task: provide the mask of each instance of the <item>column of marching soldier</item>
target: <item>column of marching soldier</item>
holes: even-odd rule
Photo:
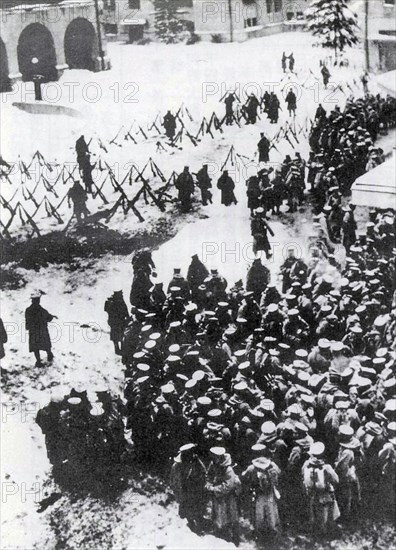
[[[258,145],[258,173],[247,180],[248,205],[251,211],[263,208],[264,212],[259,211],[259,219],[268,212],[279,215],[282,204],[287,200],[288,212],[295,212],[304,200],[305,173],[308,168],[307,180],[317,213],[324,212],[333,226],[340,226],[342,221],[341,194],[347,194],[356,178],[384,161],[382,148],[374,146],[378,136],[396,125],[396,100],[390,96],[384,97],[367,93],[360,99],[349,98],[342,112],[338,105],[328,114],[321,104],[317,107],[309,138],[311,153],[306,162],[297,151],[293,160],[288,154],[276,169],[268,165],[271,150],[277,146],[262,131]],[[201,203],[205,206],[212,202],[212,179],[206,163],[196,173],[192,173],[187,165],[174,181],[181,212],[191,211],[196,186],[201,191]],[[79,224],[89,213],[86,206],[88,194],[92,193],[92,180],[89,148],[82,135],[75,144],[80,173],[85,186],[85,191],[77,180],[68,192],[68,201],[73,203],[74,213]],[[221,191],[221,203],[226,206],[236,204],[235,183],[228,170],[223,170],[216,187]],[[266,93],[262,99],[262,108],[272,123],[278,122],[279,110],[279,101],[275,94]],[[255,124],[260,103],[255,96],[249,98],[246,107],[246,124]],[[231,92],[225,99],[226,107],[225,123],[232,124],[235,117],[233,103],[237,100]],[[165,134],[172,140],[176,126],[176,118],[169,112],[164,117]],[[292,103],[288,103],[289,113],[296,113],[296,97],[293,92]],[[285,133],[285,137],[294,150],[295,146]],[[330,192],[332,196],[331,204],[326,204]]]
[[[295,257],[292,248],[282,267],[283,287],[280,293],[260,259],[255,260],[248,273],[245,287],[240,280],[231,289],[216,269],[209,272],[195,255],[185,278],[177,268],[165,293],[162,283],[151,283],[156,270],[148,250],[136,254],[133,260],[134,274],[130,297],[132,316],[118,290],[106,302],[111,339],[125,366],[125,391],[122,399],[112,397],[104,388],[75,389],[65,398],[55,398],[37,416],[46,437],[48,455],[57,470],[66,470],[77,480],[89,471],[101,476],[131,460],[148,468],[171,461],[171,483],[181,514],[196,532],[211,531],[238,544],[242,522],[249,519],[258,538],[275,536],[278,532],[308,528],[321,535],[330,531],[336,520],[342,524],[356,520],[361,509],[393,518],[396,452],[395,345],[396,325],[394,283],[396,251],[393,214],[376,212],[367,226],[366,234],[351,246],[344,266],[340,266],[330,251],[314,247],[306,261]]]

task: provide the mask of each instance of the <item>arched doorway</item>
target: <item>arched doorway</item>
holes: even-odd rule
[[[11,91],[11,83],[9,77],[9,72],[8,59],[5,45],[2,39],[0,37],[0,93],[5,92]]]
[[[19,38],[17,50],[19,68],[23,81],[31,81],[35,75],[41,75],[43,78],[43,82],[57,80],[56,59],[56,55],[53,38],[50,32],[45,26],[38,23],[34,23],[27,26],[22,32]]]
[[[70,23],[66,30],[64,42],[65,56],[66,62],[70,69],[84,69],[94,71],[95,69],[95,58],[97,54],[96,34],[93,26],[90,22],[83,18],[77,18]]]

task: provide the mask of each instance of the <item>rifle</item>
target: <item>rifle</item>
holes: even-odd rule
[[[148,138],[147,136],[140,125],[139,126],[139,130],[147,141]]]
[[[151,166],[152,172],[154,176],[157,175],[159,176],[162,182],[166,182],[166,179],[163,173],[159,168],[157,164],[151,159]]]
[[[160,141],[157,141],[156,145],[157,147],[156,152],[160,152],[161,150],[166,151],[166,148],[162,145]]]
[[[121,147],[121,145],[117,143],[116,144],[116,140],[121,132],[124,128],[124,126],[122,126],[119,130],[116,135],[109,143],[110,145],[114,143],[116,145],[120,147]]]
[[[46,190],[46,191],[51,192],[55,195],[56,198],[60,198],[59,197],[56,191],[54,190],[55,184],[51,185],[48,181],[44,176],[42,176],[43,184]]]
[[[10,239],[11,237],[11,236],[7,228],[0,219],[0,227],[2,228],[2,232],[5,236],[5,237]]]
[[[22,193],[24,198],[27,202],[27,200],[32,200],[37,209],[38,205],[38,204],[33,195],[33,194],[36,190],[38,185],[38,183],[37,183],[32,193],[27,188],[23,187],[22,189]],[[25,192],[25,190],[28,194],[28,198],[26,200]]]
[[[33,234],[36,233],[40,237],[41,235],[37,225],[32,218],[27,212],[23,206],[19,203],[19,211],[22,209],[26,217],[28,222],[29,222],[33,229]],[[24,224],[25,222],[23,221],[22,223]],[[20,215],[21,217],[21,212]],[[22,222],[22,217],[21,220]]]
[[[55,207],[53,206],[47,197],[45,199],[45,205],[47,213],[49,216],[53,216],[57,221],[59,224],[63,224],[64,223],[62,218]],[[48,210],[48,206],[49,208],[51,210]]]
[[[95,187],[96,191],[95,198],[98,194],[99,196],[105,205],[109,204],[108,200],[106,198],[102,192],[102,188],[103,188],[105,182],[104,181],[100,189],[95,182],[92,182],[92,185]]]

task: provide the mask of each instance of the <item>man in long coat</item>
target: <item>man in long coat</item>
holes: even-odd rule
[[[230,206],[232,204],[238,204],[234,192],[235,184],[232,178],[228,175],[228,171],[224,170],[222,175],[219,179],[217,184],[217,188],[221,191],[221,203],[226,206]]]
[[[48,327],[48,323],[57,317],[51,314],[40,305],[41,293],[32,293],[31,298],[32,303],[25,311],[25,317],[26,329],[29,333],[29,351],[34,353],[36,360],[36,366],[42,366],[40,355],[40,350],[46,351],[48,360],[50,362],[53,358],[53,354],[51,350],[51,342]]]
[[[242,473],[242,480],[243,488],[250,490],[253,509],[252,517],[257,539],[261,540],[266,536],[275,534],[279,531],[280,522],[277,502],[280,496],[278,489],[279,477],[281,472],[278,466],[269,457],[270,451],[266,449],[261,452],[266,455],[253,459],[252,464]]]
[[[288,116],[295,115],[297,103],[297,98],[293,90],[291,88],[288,93],[285,99],[288,108],[289,114],[290,115]]]
[[[257,145],[259,153],[259,162],[269,162],[270,143],[268,139],[265,135],[264,133],[260,133],[261,138],[258,143]]]
[[[235,97],[233,93],[229,93],[226,97],[224,101],[226,108],[226,125],[232,125],[233,121],[234,114],[233,111],[233,104],[235,101]]]
[[[303,466],[302,471],[304,486],[308,496],[309,516],[309,523],[312,532],[324,535],[328,532],[330,527],[339,516],[339,510],[334,494],[335,488],[338,484],[339,480],[338,476],[330,464],[324,461],[325,448],[322,443],[317,442],[312,445],[309,453],[310,457]]]
[[[202,203],[205,207],[208,203],[212,204],[212,194],[209,188],[212,188],[211,179],[208,173],[208,164],[203,164],[202,168],[198,171],[196,175],[197,181],[197,185],[201,191]]]
[[[344,215],[342,222],[342,243],[348,253],[351,246],[355,243],[356,239],[356,234],[357,226],[354,215],[355,205],[351,204],[343,208]]]
[[[128,322],[129,317],[129,313],[122,294],[122,291],[114,291],[113,295],[106,300],[104,308],[105,312],[108,314],[108,323],[110,327],[110,338],[114,345],[115,352],[117,355],[121,355],[121,342],[123,338],[123,334]]]
[[[271,250],[271,246],[268,237],[268,231],[272,237],[274,234],[271,228],[267,222],[264,213],[264,209],[260,207],[261,208],[256,209],[255,213],[251,221],[251,231],[254,242],[253,245],[253,251],[255,254],[262,249],[265,252],[267,259],[272,255]]]
[[[164,117],[163,124],[164,129],[165,127],[165,133],[167,137],[172,141],[175,135],[176,125],[176,120],[169,110],[168,111]]]
[[[186,166],[181,174],[177,178],[175,182],[175,186],[178,191],[178,199],[181,204],[183,212],[188,212],[191,208],[192,205],[191,200],[191,196],[194,191],[194,182],[192,177],[187,166]]]
[[[239,546],[239,513],[238,498],[241,486],[240,481],[232,466],[230,456],[223,447],[212,447],[210,450],[212,460],[208,468],[207,477],[206,489],[210,502],[212,510],[212,521],[217,532],[227,540],[231,541]]]
[[[208,276],[209,272],[205,265],[200,261],[198,255],[194,254],[188,269],[187,276],[187,281],[190,287],[193,301],[197,297],[198,291],[199,286],[203,284],[205,280]]]
[[[206,471],[204,465],[195,453],[196,444],[186,444],[181,447],[178,454],[175,459],[171,471],[171,483],[176,499],[179,504],[179,514],[181,518],[186,518],[191,529],[199,533],[201,532],[205,505],[205,490]]]
[[[76,217],[78,225],[82,222],[82,217],[87,218],[89,211],[86,205],[87,199],[87,192],[84,190],[79,181],[75,181],[73,185],[68,192],[67,196],[69,208],[72,201],[73,205],[73,213]]]

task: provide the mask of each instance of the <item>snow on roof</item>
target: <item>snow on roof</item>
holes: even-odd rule
[[[396,70],[392,70],[394,71],[387,72],[377,76],[377,82],[380,87],[387,93],[396,98]]]
[[[24,10],[28,12],[30,11],[45,10],[53,9],[59,7],[78,7],[84,4],[89,5],[94,5],[94,0],[65,0],[55,3],[57,4],[51,3],[24,4],[22,3],[15,5],[10,4],[0,5],[0,9],[10,12],[18,11],[19,12]]]
[[[355,205],[382,208],[388,208],[392,204],[394,209],[396,205],[396,157],[394,154],[393,157],[356,179],[351,188],[352,194],[351,202]]]

